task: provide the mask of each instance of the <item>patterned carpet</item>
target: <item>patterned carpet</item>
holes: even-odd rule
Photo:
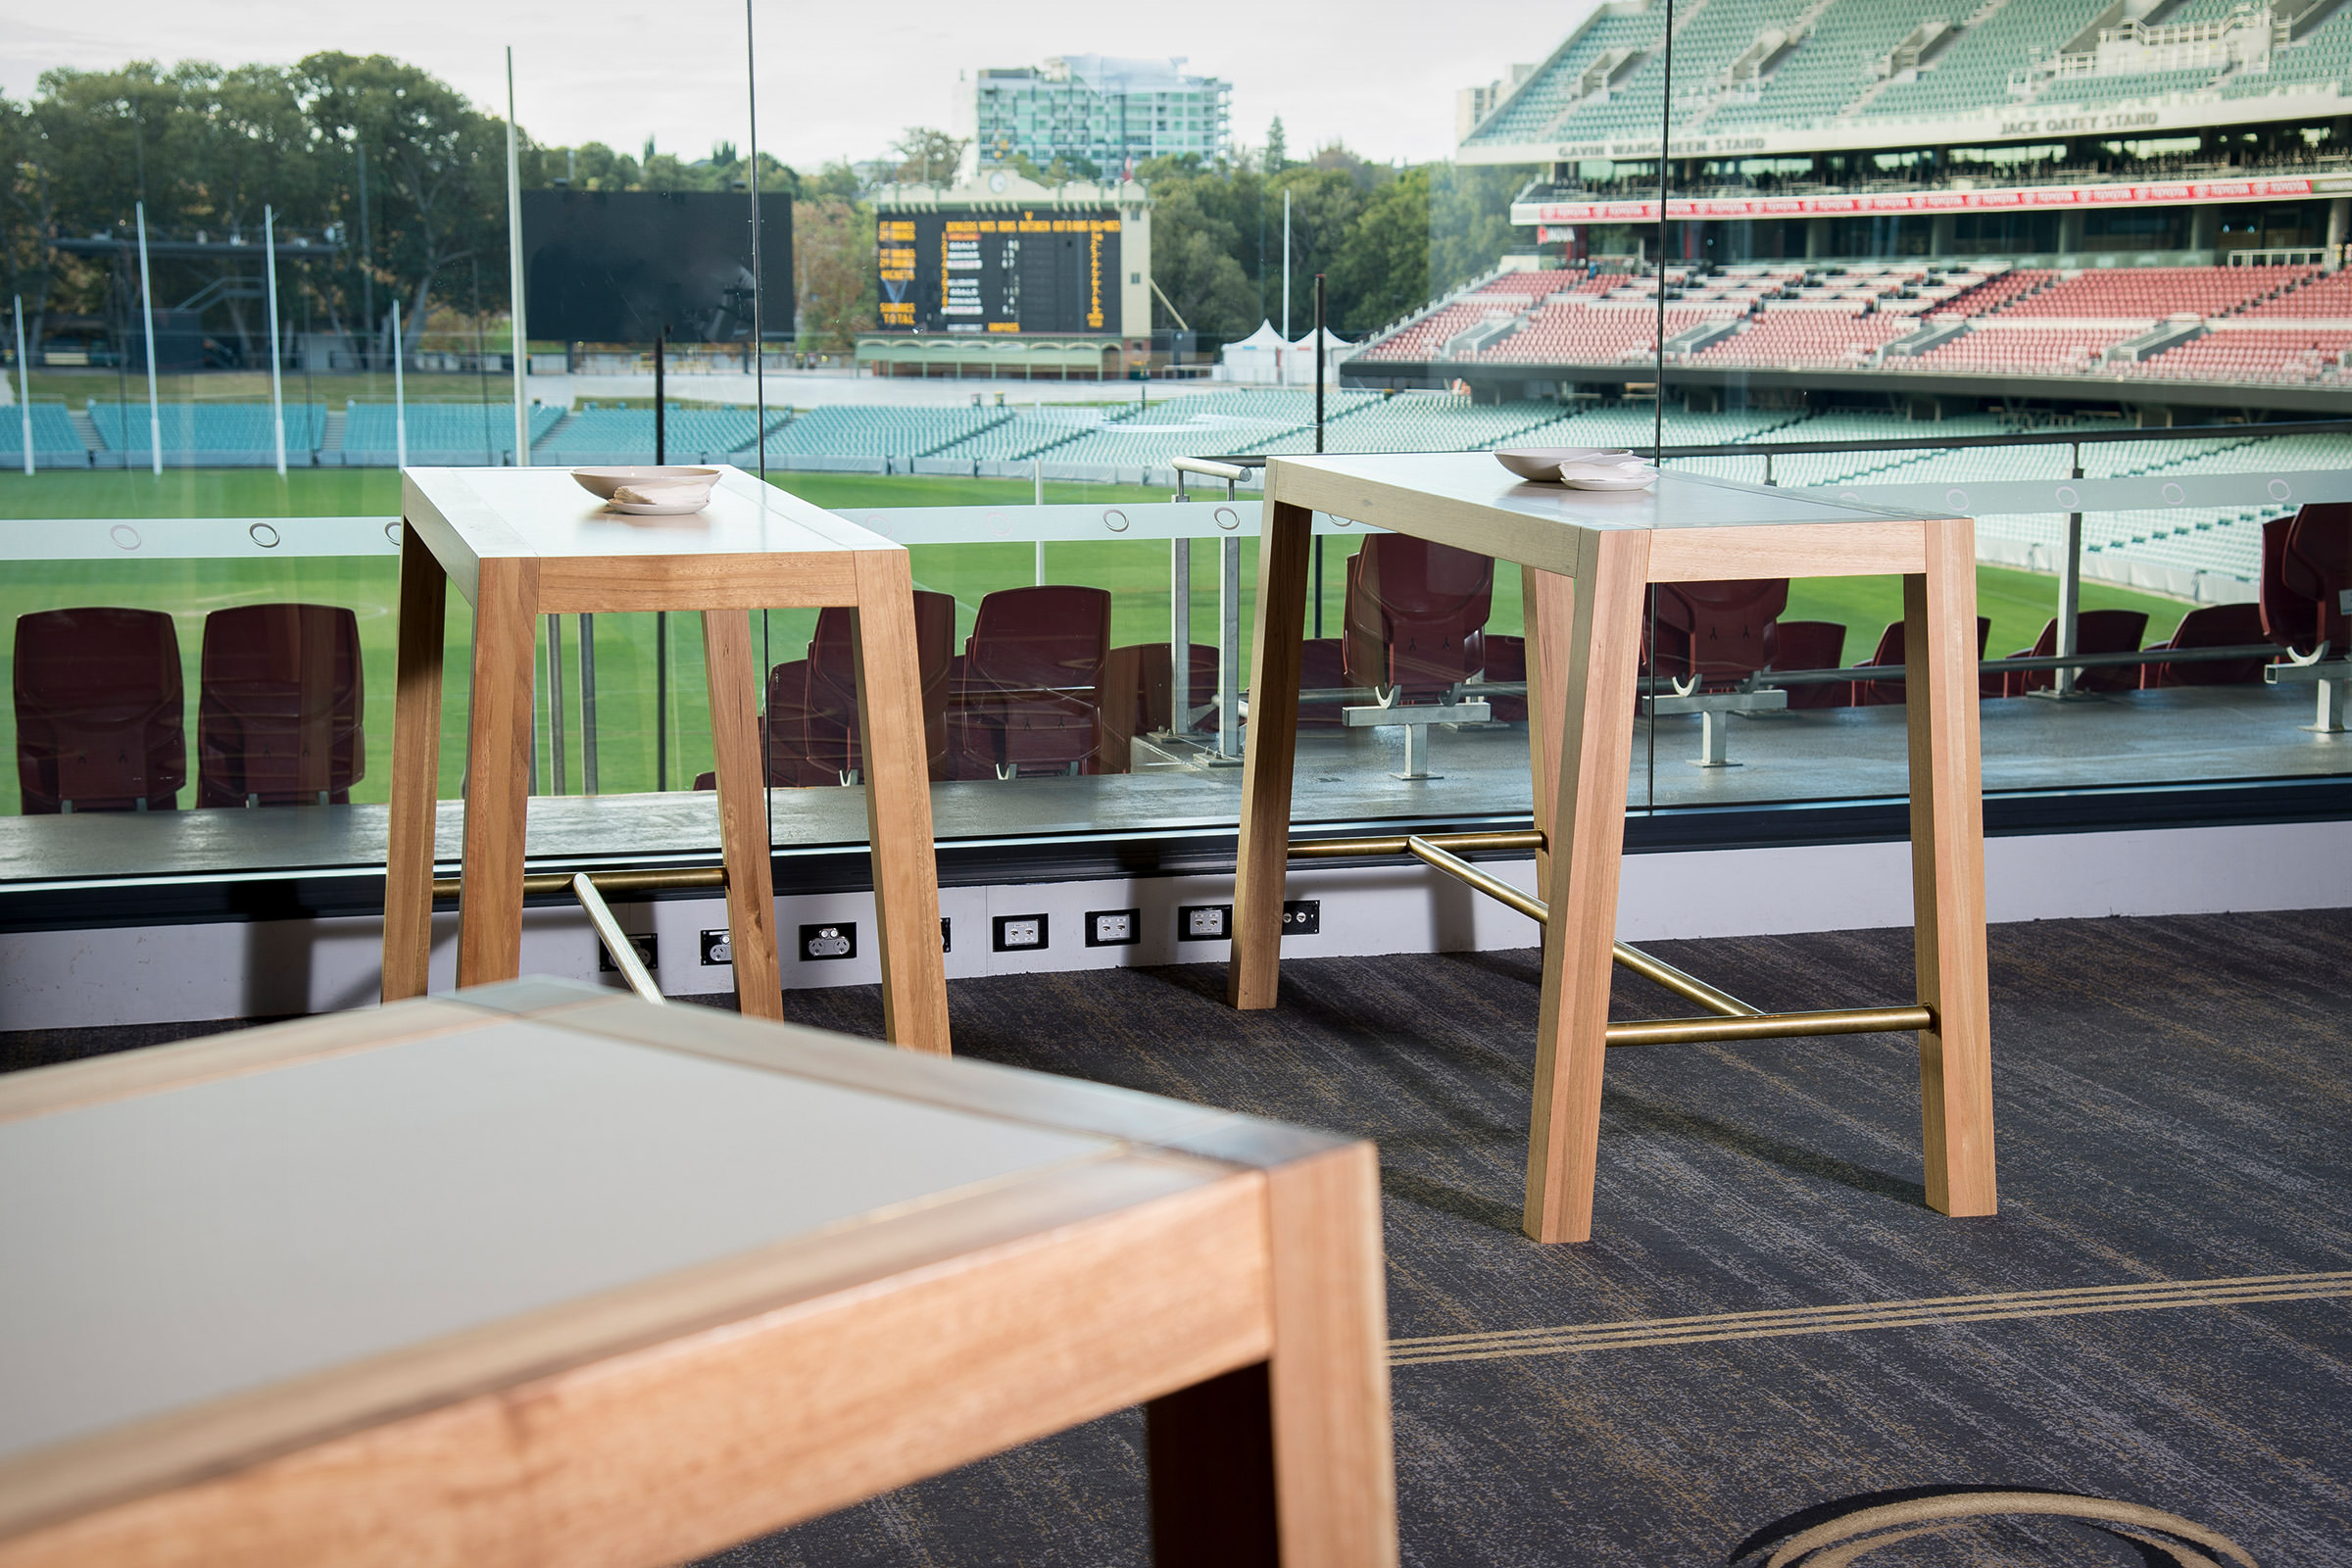
[[[1280,1010],[1240,1016],[1221,1004],[1222,964],[958,982],[951,991],[959,1053],[1372,1136],[1383,1151],[1403,1552],[1414,1565],[1700,1565],[1752,1562],[1838,1500],[1952,1488],[2033,1488],[2152,1504],[2223,1533],[2266,1566],[2352,1563],[2352,912],[2058,922],[1996,928],[1992,941],[2001,1216],[1954,1222],[1923,1206],[1914,1049],[1907,1038],[1613,1052],[1602,1130],[1595,1242],[1544,1250],[1516,1229],[1538,976],[1533,952],[1291,963]],[[1130,1412],[721,1555],[725,1565],[1107,1566],[1147,1561],[1141,1421]],[[1660,955],[1770,1009],[1907,1000],[1907,931],[1659,944]],[[2173,1561],[2120,1536],[2044,1518],[1976,1525],[1871,1552],[1880,1566]],[[879,997],[866,990],[789,993],[798,1020],[877,1035]],[[1687,1011],[1621,974],[1617,1016]]]

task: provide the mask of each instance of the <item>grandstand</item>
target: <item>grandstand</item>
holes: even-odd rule
[[[649,408],[601,408],[590,404],[552,424],[546,432],[533,431],[533,461],[565,464],[638,464],[654,462],[656,454],[655,411]],[[666,461],[682,463],[724,462],[755,447],[760,426],[756,410],[730,406],[710,407],[673,405],[666,412],[663,444]],[[790,416],[787,410],[770,413],[768,427],[771,433]]]
[[[514,460],[514,404],[510,401],[423,401],[405,405],[409,460],[418,466],[511,465]],[[353,398],[347,406],[340,459],[345,466],[388,466],[398,461],[396,406]],[[562,408],[535,404],[530,411],[529,428],[534,449],[564,416]]]
[[[275,464],[275,426],[268,403],[167,403],[156,410],[164,463],[174,466],[238,466]],[[133,464],[150,460],[154,451],[148,406],[136,403],[91,401],[86,411],[105,451],[118,454]],[[288,454],[307,464],[310,454],[323,445],[327,410],[323,403],[285,403],[285,443]]]
[[[30,403],[32,451],[36,465],[42,467],[87,466],[90,456],[63,404],[36,400]],[[13,406],[0,408],[0,466],[21,466],[24,454],[24,409]]]

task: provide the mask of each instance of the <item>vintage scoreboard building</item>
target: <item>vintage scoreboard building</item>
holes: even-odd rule
[[[994,378],[1115,378],[1151,363],[1150,199],[1138,183],[1040,185],[1008,171],[989,171],[956,186],[902,185],[888,188],[875,199],[878,325],[858,340],[858,359],[888,373]]]

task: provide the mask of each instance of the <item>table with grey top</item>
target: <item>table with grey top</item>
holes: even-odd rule
[[[1154,1544],[1162,1564],[1394,1565],[1396,1556],[1376,1163],[1371,1146],[1126,1091],[924,1054],[557,981],[525,980],[17,1074],[0,1081],[0,1565],[658,1564],[698,1556],[1141,1401],[1147,1405]]]

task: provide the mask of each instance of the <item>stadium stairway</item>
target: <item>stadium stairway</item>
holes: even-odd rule
[[[104,443],[94,421],[85,407],[69,407],[68,416],[86,454],[94,454],[104,449]]]

